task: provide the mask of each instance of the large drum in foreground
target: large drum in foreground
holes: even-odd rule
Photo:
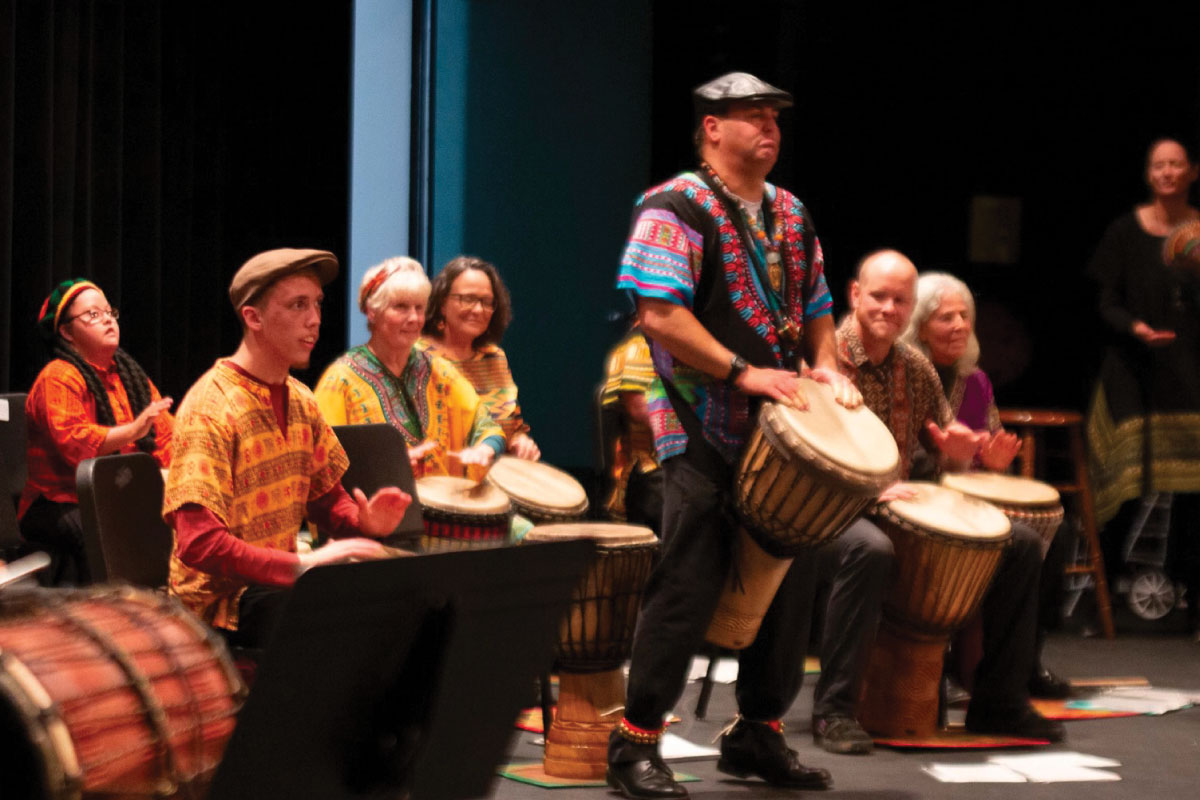
[[[529,461],[511,456],[499,456],[489,470],[486,480],[509,497],[516,511],[536,524],[566,522],[582,519],[588,508],[588,500],[584,487],[568,473],[542,462]]]
[[[737,538],[735,561],[707,636],[709,642],[735,650],[750,645],[793,557],[803,549],[818,546],[840,534],[882,490],[897,480],[900,454],[888,428],[864,405],[852,410],[835,403],[831,387],[806,378],[800,381],[810,409],[802,412],[777,403],[765,403],[760,410],[757,427],[740,462],[735,489],[735,503],[744,526]]]
[[[949,473],[942,476],[941,485],[994,504],[1013,522],[1019,522],[1029,526],[1039,534],[1042,544],[1042,553],[1044,558],[1064,517],[1064,511],[1058,491],[1048,483],[1029,478],[991,472],[975,471],[960,473]]]
[[[932,735],[937,725],[938,689],[947,639],[976,611],[985,594],[1004,550],[1011,538],[1010,520],[993,505],[934,484],[909,483],[918,493],[912,500],[894,500],[882,506],[872,518],[894,543],[895,559],[892,580],[884,600],[882,621],[865,675],[858,717],[861,724],[872,734],[889,737],[916,737]]]
[[[229,658],[222,640],[173,599],[127,588],[80,591],[40,591],[6,594],[0,606],[0,740],[5,746],[1,794],[7,798],[202,798],[221,758],[245,694],[244,685]]]
[[[573,594],[572,606],[561,624],[557,652],[559,671],[558,712],[546,736],[544,767],[546,774],[563,777],[596,779],[605,776],[608,736],[622,718],[625,693],[621,666],[629,656],[643,589],[652,568],[659,541],[649,528],[609,523],[577,523],[536,526],[524,537],[524,544],[589,538],[596,543],[596,558]]]
[[[507,495],[492,486],[465,478],[449,476],[430,476],[419,479],[416,483],[417,494],[421,506],[425,531],[420,544],[423,550],[435,552],[499,546],[507,543],[512,516],[512,508]]]

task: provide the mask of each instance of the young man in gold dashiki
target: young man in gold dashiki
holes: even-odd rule
[[[387,551],[377,542],[361,537],[383,537],[396,528],[412,498],[396,487],[382,488],[369,500],[356,488],[352,499],[339,483],[349,461],[318,408],[311,391],[288,373],[291,368],[306,366],[319,334],[323,285],[335,277],[339,264],[331,252],[281,249],[264,252],[248,260],[234,276],[229,295],[243,327],[243,340],[232,357],[221,359],[190,388],[177,413],[172,461],[165,488],[163,516],[176,530],[176,545],[171,564],[170,591],[197,615],[224,633],[231,644],[247,647],[264,646],[278,617],[287,588],[308,568],[342,561],[386,557]],[[313,520],[336,541],[310,553],[297,554],[296,535],[305,516]]]

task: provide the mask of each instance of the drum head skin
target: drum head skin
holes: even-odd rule
[[[509,513],[511,506],[508,496],[496,488],[486,483],[478,483],[466,478],[447,476],[427,476],[416,481],[417,495],[422,506],[444,511],[461,513],[471,515],[503,515]]]
[[[581,507],[586,511],[587,499],[585,488],[568,473],[542,462],[534,462],[510,456],[502,456],[497,458],[487,474],[487,481],[512,498],[517,504],[561,512],[575,511]]]
[[[765,433],[786,451],[802,451],[805,446],[829,461],[849,471],[867,476],[890,476],[899,466],[899,452],[894,438],[884,423],[864,404],[855,409],[847,409],[835,401],[831,387],[808,378],[800,378],[800,384],[810,408],[800,411],[778,403],[765,403],[760,419]]]
[[[582,539],[594,541],[600,547],[617,547],[649,544],[656,542],[657,538],[651,529],[640,526],[612,523],[561,523],[535,526],[524,538],[523,542],[530,543],[564,541]]]
[[[897,517],[924,529],[959,538],[980,541],[1004,540],[1011,536],[1011,524],[1007,516],[990,503],[935,484],[922,482],[905,482],[918,492],[913,500],[893,500],[886,504],[887,509]]]
[[[960,473],[949,473],[942,476],[941,485],[994,503],[1023,506],[1053,506],[1060,502],[1059,493],[1054,487],[1044,482],[1028,478],[984,471],[975,471]]]

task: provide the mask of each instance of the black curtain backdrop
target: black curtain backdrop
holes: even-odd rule
[[[214,359],[235,349],[240,334],[226,292],[233,271],[254,252],[278,246],[321,247],[345,257],[347,237],[350,3],[182,3],[158,1],[0,0],[0,387],[24,392],[46,359],[33,325],[39,304],[57,281],[80,274],[96,281],[121,311],[122,343],[163,390],[178,399]],[[314,365],[324,365],[344,348],[343,277],[331,286]]]

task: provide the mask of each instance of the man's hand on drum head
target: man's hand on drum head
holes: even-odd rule
[[[969,464],[974,458],[987,434],[975,432],[960,422],[951,422],[944,431],[933,422],[929,421],[926,427],[936,446],[944,458],[952,462]]]
[[[797,374],[787,370],[747,366],[734,384],[746,394],[765,396],[783,404],[799,410],[807,410],[808,402],[801,388]]]
[[[378,542],[364,538],[346,538],[332,541],[325,545],[308,553],[301,554],[296,577],[313,567],[346,562],[380,559],[389,557],[393,554]]]
[[[827,368],[813,368],[808,370],[807,375],[817,382],[826,384],[831,387],[835,401],[844,407],[850,409],[856,408],[862,404],[862,396],[855,384],[848,378],[835,370]]]
[[[918,493],[912,485],[898,481],[885,489],[879,496],[877,502],[883,504],[896,500],[912,500],[916,498]]]
[[[410,465],[414,472],[414,477],[420,477],[423,475],[422,462],[425,456],[439,447],[439,443],[435,440],[427,439],[419,444],[406,449],[410,461]]]
[[[390,535],[399,524],[412,501],[412,497],[398,487],[385,487],[380,489],[368,500],[364,492],[356,487],[352,492],[359,509],[359,528],[362,533],[376,538]]]

